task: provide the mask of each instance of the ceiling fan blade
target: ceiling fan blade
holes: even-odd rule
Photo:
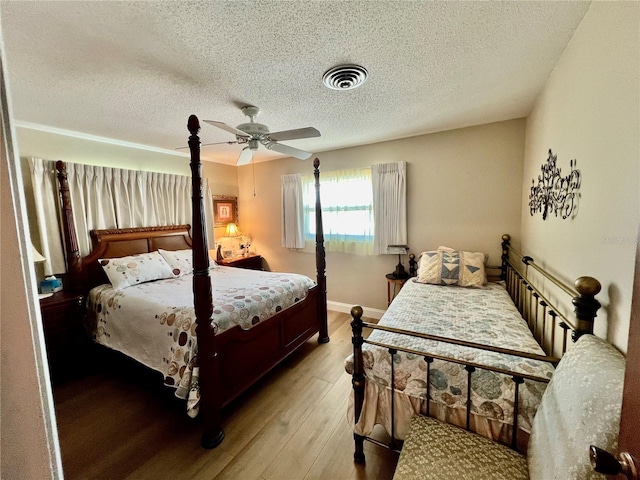
[[[302,128],[271,133],[269,134],[269,138],[274,141],[283,141],[306,138],[317,137],[321,135],[319,131],[312,127],[305,127],[307,128]]]
[[[213,121],[207,120],[203,120],[203,122],[207,123],[216,127],[224,130],[233,134],[237,136],[246,137],[250,136],[248,134],[242,131],[228,125],[222,122]]]
[[[269,150],[273,150],[302,160],[306,160],[312,156],[312,153],[308,152],[292,147],[282,144],[273,142],[265,145]]]
[[[241,152],[237,161],[236,166],[241,166],[249,164],[251,161],[253,156],[253,152],[249,147],[245,147]]]
[[[228,141],[226,142],[218,142],[201,144],[200,146],[202,147],[214,145],[223,144],[230,144],[228,145],[237,144],[241,142],[235,141]],[[177,147],[174,149],[178,150],[190,148],[187,146],[183,146],[181,147]]]

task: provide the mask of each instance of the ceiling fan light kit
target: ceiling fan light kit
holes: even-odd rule
[[[253,106],[243,106],[242,113],[249,117],[249,122],[243,123],[234,128],[222,122],[208,120],[204,120],[204,122],[233,134],[236,136],[236,142],[226,142],[227,143],[247,144],[240,153],[236,166],[245,165],[251,162],[253,155],[253,151],[258,150],[260,143],[269,150],[276,151],[303,160],[310,158],[313,154],[278,142],[285,140],[291,140],[315,137],[319,137],[320,133],[317,129],[310,127],[303,128],[270,133],[266,125],[256,122],[255,119],[260,112],[260,108]]]
[[[339,65],[332,68],[323,74],[323,81],[324,85],[331,89],[338,90],[347,90],[356,88],[362,85],[366,80],[368,76],[367,70],[362,66],[351,64],[344,65]]]

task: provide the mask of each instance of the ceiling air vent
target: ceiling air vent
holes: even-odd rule
[[[346,90],[358,87],[364,83],[367,77],[368,73],[364,67],[356,65],[339,65],[328,70],[323,76],[323,83],[329,88],[336,90]]]

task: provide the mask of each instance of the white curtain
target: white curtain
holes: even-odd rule
[[[396,163],[379,164],[371,166],[372,176],[375,234],[374,239],[374,254],[387,254],[387,245],[403,245],[407,243],[406,196],[406,162],[398,162]]]
[[[67,174],[80,255],[84,256],[90,253],[92,247],[89,232],[94,229],[101,229],[186,224],[192,224],[191,203],[191,178],[187,176],[120,169],[79,164],[67,163]],[[45,275],[66,272],[65,262],[61,238],[61,230],[58,219],[59,205],[58,184],[54,162],[32,157],[29,162],[33,186],[38,227],[44,258]],[[203,190],[206,228],[209,245],[214,246],[212,222],[213,214],[212,198],[207,179],[203,179]]]
[[[40,252],[46,258],[43,262],[45,275],[51,275],[55,273],[62,273],[66,271],[61,232],[58,221],[59,201],[55,162],[31,158],[29,162],[35,205],[37,225],[40,239]]]
[[[304,234],[304,212],[301,175],[296,174],[282,176],[282,247],[298,249],[305,247]]]
[[[362,255],[371,255],[373,250],[374,221],[371,176],[371,168],[327,172],[323,172],[321,180],[321,196],[325,249],[329,252],[341,252]],[[312,249],[315,238],[315,180],[313,176],[303,176],[303,189],[305,212],[305,229],[307,244],[307,249]]]

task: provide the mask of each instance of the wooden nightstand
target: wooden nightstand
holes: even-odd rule
[[[47,353],[52,381],[58,381],[69,376],[77,368],[73,365],[81,364],[83,360],[78,361],[84,349],[84,345],[87,341],[82,331],[83,295],[63,290],[55,293],[51,296],[40,300],[40,303]]]
[[[387,285],[388,305],[390,304],[397,294],[401,289],[404,284],[409,278],[397,278],[392,275],[394,274],[387,274],[386,277],[387,281]],[[391,288],[393,284],[393,293]]]
[[[258,270],[262,270],[262,259],[261,255],[252,254],[252,255],[227,259],[221,261],[217,261],[218,264],[225,266],[237,267],[242,268]]]

